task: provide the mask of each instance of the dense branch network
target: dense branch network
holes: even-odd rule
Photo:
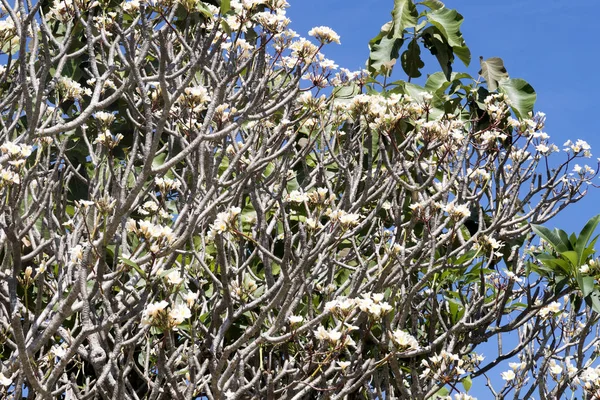
[[[372,398],[424,398],[454,394],[468,398],[457,385],[519,355],[522,359],[503,375],[507,383],[498,395],[538,390],[555,399],[582,378],[590,392],[600,389],[590,368],[596,313],[556,302],[577,291],[569,285],[558,291],[547,290],[547,279],[531,273],[530,223],[541,224],[584,195],[595,171],[572,164],[591,152],[586,142],[567,143],[562,160],[544,132],[544,114],[514,119],[506,95],[492,92],[473,110],[475,82],[464,83],[452,109],[440,109],[435,105],[441,92],[408,93],[387,88],[377,93],[367,72],[342,70],[321,54],[322,47],[340,40],[329,27],[313,28],[313,42],[288,29],[284,0],[231,1],[229,9],[189,0],[107,2],[82,0],[3,3],[0,43],[8,58],[0,73],[1,145],[0,287],[1,359],[0,384],[6,394],[44,398],[185,399],[275,399],[342,398],[359,394]],[[476,352],[481,343],[518,331],[519,345],[486,358]]]

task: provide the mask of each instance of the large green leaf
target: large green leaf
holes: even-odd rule
[[[463,16],[455,10],[446,8],[439,8],[427,14],[427,18],[431,24],[438,28],[438,29],[445,38],[450,46],[452,47],[454,52],[467,67],[470,64],[471,56],[469,49],[468,49],[460,31],[460,27],[463,21]]]
[[[586,302],[596,313],[600,313],[600,291],[598,290],[594,290],[594,291],[589,294],[589,295],[585,297]]]
[[[452,47],[447,42],[444,36],[440,32],[438,28],[434,26],[431,26],[424,30],[422,35],[425,47],[430,50],[431,54],[435,56],[437,59],[447,80],[451,80],[452,66],[454,59],[454,55]]]
[[[436,10],[444,7],[444,3],[438,0],[426,0],[421,2],[421,4],[428,7],[433,10]]]
[[[382,27],[382,31],[374,38],[369,42],[370,56],[367,64],[369,72],[376,74],[380,73],[382,67],[392,65],[393,61],[399,57],[399,51],[402,46],[403,42],[402,36],[398,37],[394,36],[391,30],[392,24],[388,23]]]
[[[584,297],[586,297],[594,291],[595,287],[595,280],[593,277],[589,276],[582,276],[578,274],[577,279],[578,286],[582,293]]]
[[[575,250],[578,256],[578,261],[577,266],[580,267],[587,256],[585,256],[587,245],[590,240],[600,221],[600,214],[591,218],[586,224],[580,233],[576,243]]]
[[[416,7],[412,0],[394,0],[394,8],[392,12],[393,34],[393,38],[403,38],[403,31],[407,28],[417,26],[418,14]]]
[[[417,78],[421,76],[420,69],[424,67],[424,63],[421,59],[420,54],[421,52],[420,47],[415,38],[409,44],[407,50],[402,53],[401,60],[402,67],[408,77],[413,78]]]
[[[444,73],[440,72],[436,72],[428,76],[427,80],[425,84],[425,88],[429,91],[436,91],[436,92],[440,90],[444,91],[452,82],[463,79],[473,79],[470,75],[466,73],[452,73],[449,81],[446,79]]]
[[[481,69],[478,73],[486,80],[488,88],[490,92],[497,90],[498,86],[498,82],[504,79],[508,78],[508,74],[502,59],[498,57],[492,57],[486,60],[480,57],[480,61]]]
[[[221,0],[220,10],[221,14],[223,14],[227,13],[230,9],[230,0]]]
[[[520,118],[525,118],[532,112],[536,98],[536,93],[532,86],[523,79],[504,79],[499,82],[500,91],[507,95],[511,103],[511,107],[514,113]]]
[[[568,246],[560,237],[557,232],[554,232],[544,226],[540,225],[531,224],[532,230],[549,244],[558,252],[564,252],[569,250]]]

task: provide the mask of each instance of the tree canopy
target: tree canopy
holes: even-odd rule
[[[535,91],[525,80],[510,77],[501,58],[480,59],[479,76],[456,71],[455,58],[468,67],[472,57],[460,30],[463,16],[436,0],[395,0],[391,19],[369,43],[370,55],[364,71],[349,71],[323,56],[322,49],[341,41],[329,27],[314,27],[305,39],[289,28],[286,0],[129,0],[121,3],[107,0],[2,1],[0,47],[7,60],[0,70],[0,261],[0,389],[6,397],[82,399],[468,399],[474,381],[484,381],[495,398],[562,398],[568,394],[600,398],[596,325],[600,308],[600,264],[594,257],[596,216],[576,235],[544,227],[549,219],[584,196],[597,171],[583,163],[592,155],[588,143],[574,138],[559,148],[544,130],[545,114],[534,111]],[[434,55],[442,71],[423,77],[422,51]],[[407,79],[390,82],[393,69],[401,67]],[[411,81],[422,76],[423,86]]]

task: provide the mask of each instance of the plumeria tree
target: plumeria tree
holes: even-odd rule
[[[532,112],[536,92],[523,80],[509,78],[500,58],[482,59],[480,77],[453,72],[455,56],[468,66],[471,56],[459,30],[463,16],[436,1],[396,0],[390,23],[370,42],[371,54],[365,71],[344,70],[323,55],[322,48],[341,42],[337,34],[327,27],[314,27],[305,39],[287,27],[286,0],[202,1],[107,0],[3,1],[0,42],[5,62],[0,73],[0,194],[3,203],[0,218],[0,386],[4,397],[91,399],[395,399],[471,398],[468,393],[474,380],[484,381],[497,398],[561,398],[567,393],[581,393],[589,399],[600,397],[600,371],[595,363],[600,292],[595,277],[600,275],[600,266],[593,258],[595,218],[576,236],[543,227],[544,222],[584,196],[596,171],[583,163],[592,154],[586,142],[575,139],[558,148],[544,131],[544,114]],[[421,87],[409,81],[422,75],[421,51],[431,51],[443,71],[429,75]],[[408,79],[389,83],[397,59]]]

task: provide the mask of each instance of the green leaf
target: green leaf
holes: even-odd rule
[[[445,5],[441,1],[437,0],[426,0],[421,2],[421,4],[433,10],[437,10],[444,7]]]
[[[526,118],[533,110],[534,104],[536,100],[536,93],[532,86],[523,79],[504,79],[499,82],[499,87],[501,92],[506,94],[510,100],[513,112],[520,118]]]
[[[539,225],[531,224],[532,230],[539,236],[547,242],[558,252],[563,252],[569,250],[568,246],[561,240],[558,234],[543,226]]]
[[[342,86],[334,88],[332,92],[333,97],[335,102],[339,102],[344,103],[348,102],[357,95],[361,93],[361,89],[356,83],[352,82],[352,83]]]
[[[420,69],[425,66],[420,56],[421,52],[420,47],[414,38],[409,44],[407,50],[402,53],[401,60],[402,67],[408,77],[413,78],[417,78],[422,75]]]
[[[226,13],[231,9],[230,4],[230,0],[221,0],[221,2],[220,11],[222,15]]]
[[[152,168],[154,169],[158,168],[164,164],[166,159],[166,153],[161,153],[154,158],[152,164]]]
[[[466,73],[452,73],[450,79],[451,80],[447,80],[442,72],[436,72],[430,75],[429,75],[424,87],[429,91],[445,91],[449,87],[452,82],[457,81],[463,79],[473,79],[470,75]]]
[[[454,53],[452,47],[447,42],[443,35],[439,32],[438,28],[434,26],[431,26],[424,30],[422,37],[424,41],[424,45],[437,59],[447,80],[450,82],[452,70],[452,65],[454,61]]]
[[[574,251],[571,250],[563,252],[559,253],[564,257],[570,262],[572,267],[575,268],[577,267],[577,253]]]
[[[369,42],[370,54],[367,64],[368,69],[372,74],[379,74],[383,66],[390,66],[399,56],[399,51],[403,44],[403,37],[398,38],[393,36],[391,30],[391,23],[384,25],[381,32]]]
[[[392,15],[393,30],[392,30],[394,38],[403,38],[403,31],[407,28],[417,26],[418,14],[416,7],[412,0],[395,0]]]
[[[586,224],[580,233],[577,239],[575,250],[578,256],[577,261],[577,267],[581,267],[584,260],[585,260],[584,255],[587,245],[590,240],[600,221],[600,214],[591,218]]]
[[[472,380],[470,376],[466,376],[468,377],[463,378],[461,382],[465,390],[465,392],[468,392],[472,386]]]
[[[600,313],[600,291],[596,290],[595,290],[586,297],[585,298],[586,302],[595,312]]]
[[[469,49],[468,49],[460,31],[460,27],[464,19],[462,15],[455,10],[446,8],[439,8],[427,14],[427,18],[431,24],[438,28],[440,32],[444,37],[452,48],[454,52],[467,67],[470,64],[471,56]]]
[[[580,289],[584,297],[586,297],[594,291],[595,287],[595,280],[593,277],[589,276],[583,276],[579,275],[577,278],[577,282]]]
[[[124,257],[120,257],[120,260],[125,264],[131,267],[137,271],[140,275],[142,277],[145,279],[146,278],[146,274],[145,273],[138,264],[133,261],[129,259]]]
[[[486,60],[480,57],[480,61],[481,69],[479,73],[487,83],[489,91],[493,91],[497,90],[498,86],[498,82],[504,79],[508,78],[508,74],[504,66],[503,60],[498,57],[492,57]]]

